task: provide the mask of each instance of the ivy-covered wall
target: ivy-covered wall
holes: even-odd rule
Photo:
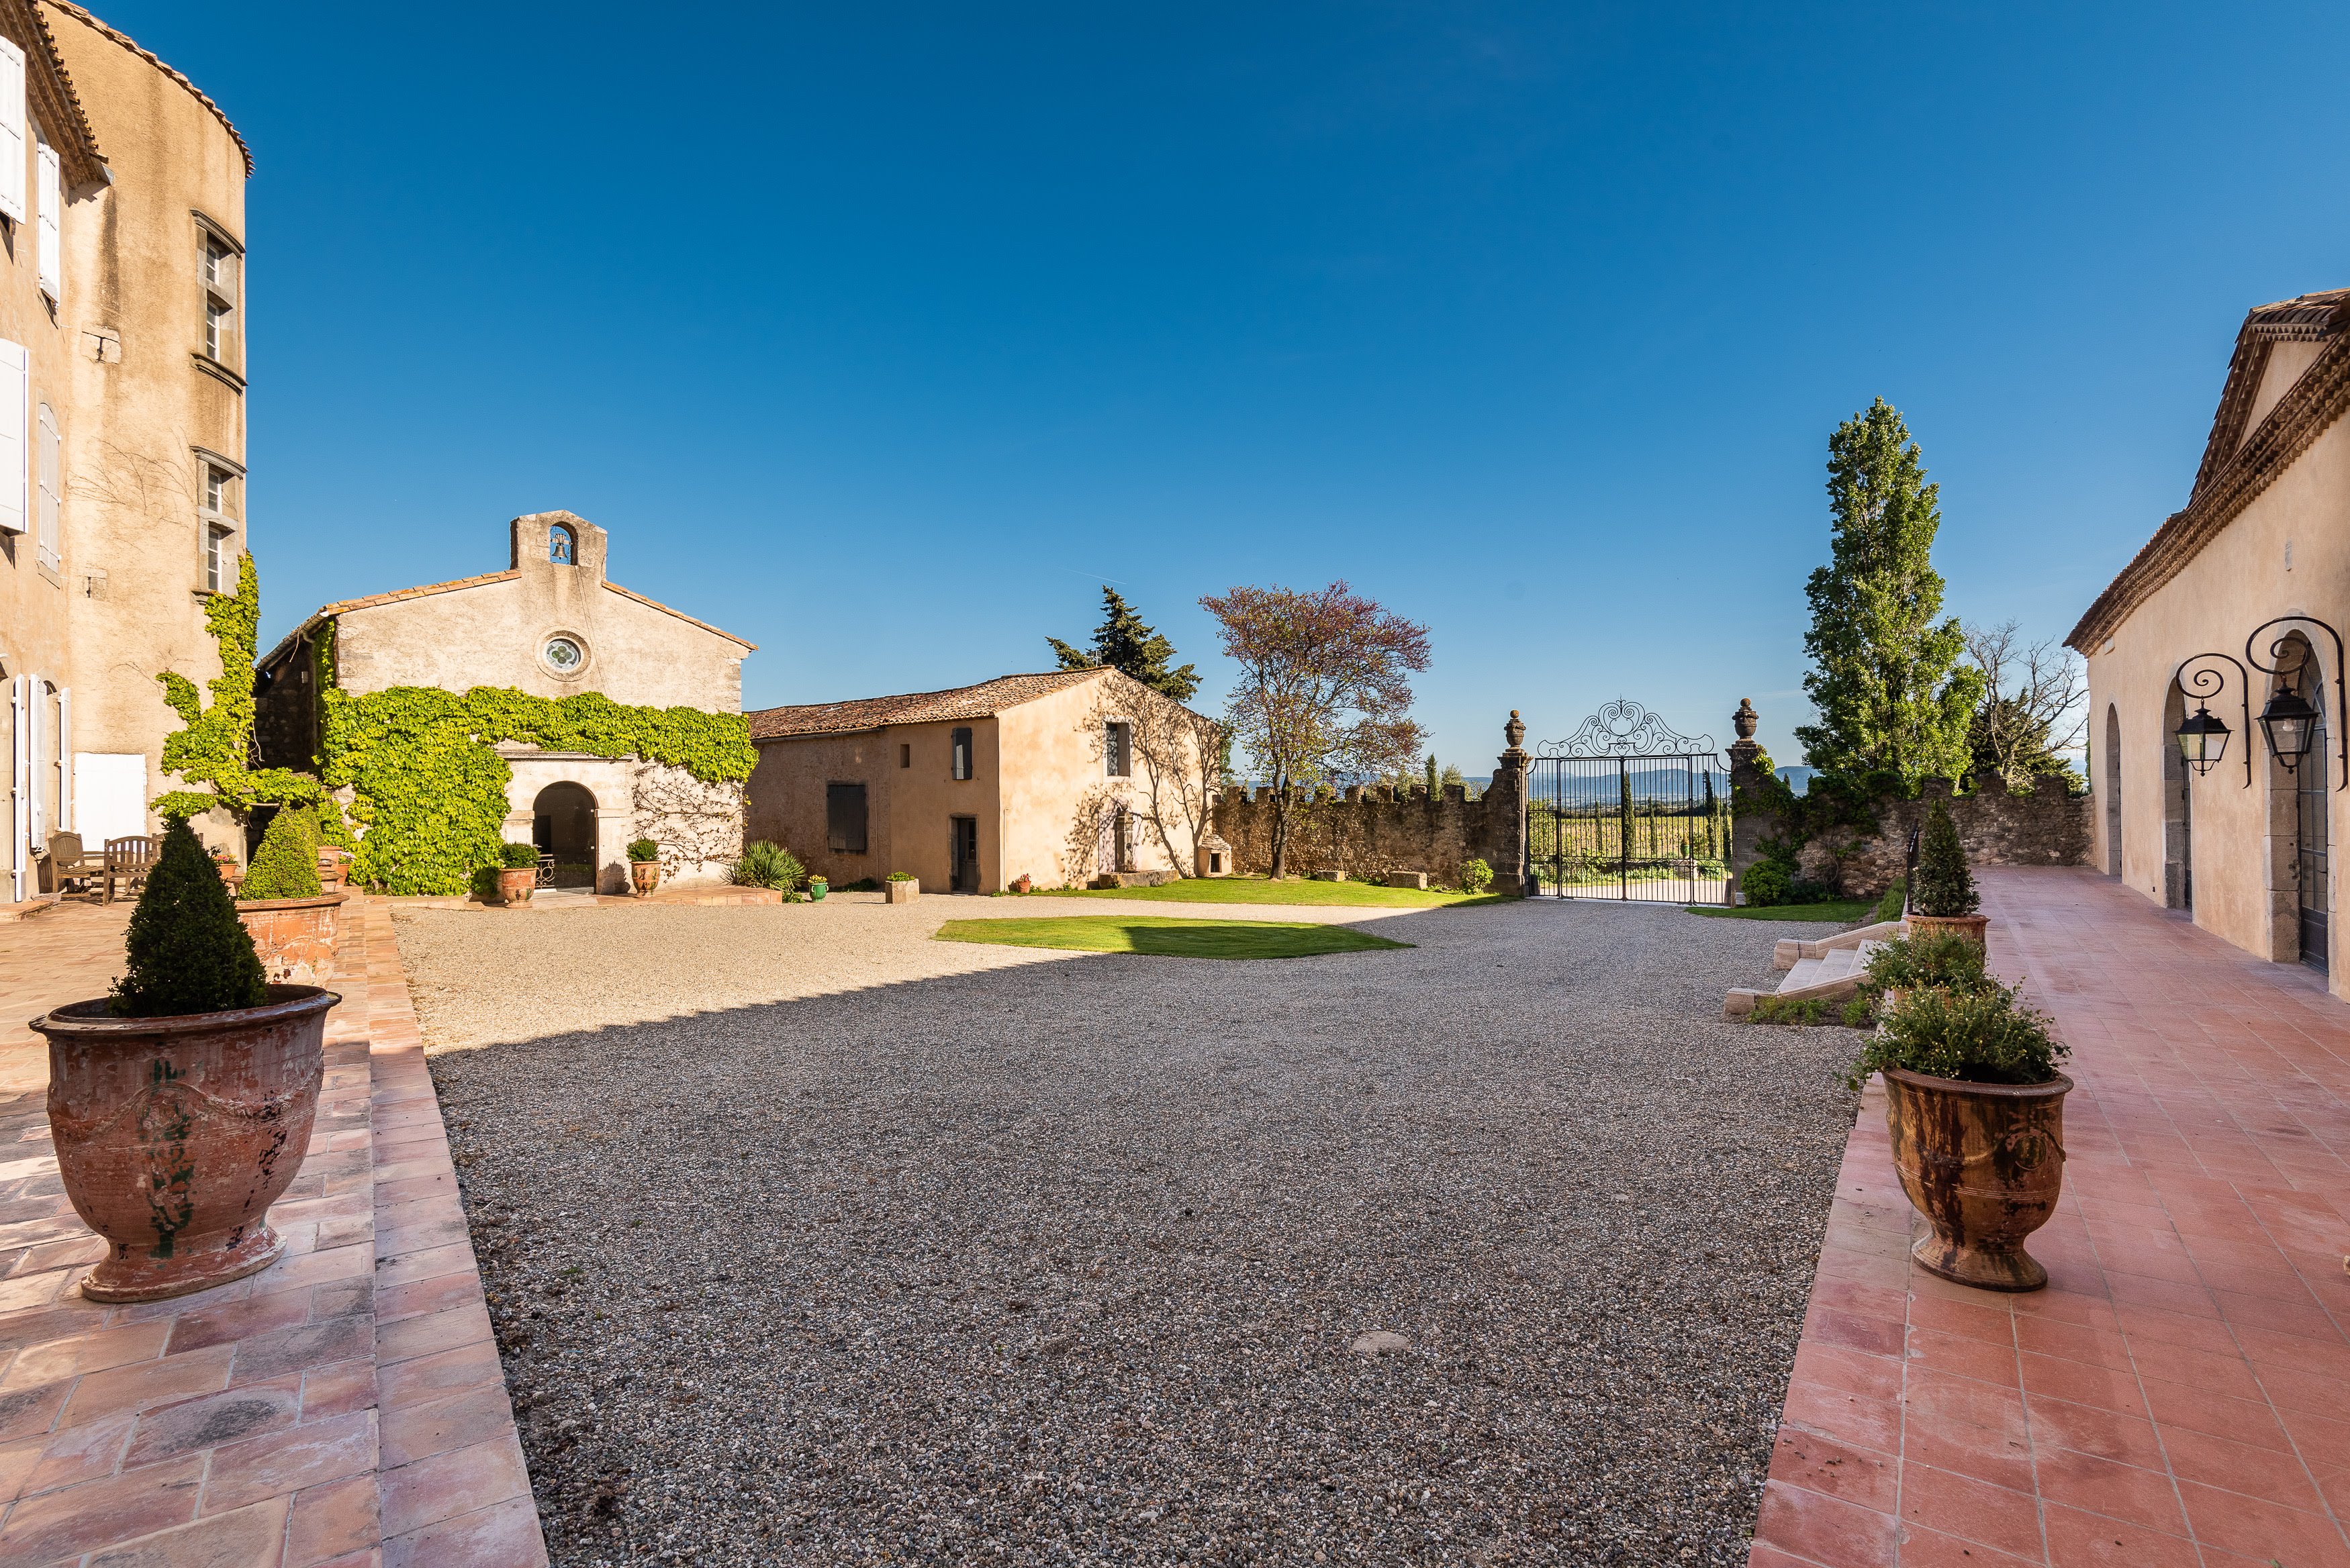
[[[219,643],[224,674],[210,683],[213,702],[206,708],[193,681],[170,671],[159,677],[185,727],[166,739],[163,763],[189,784],[153,803],[167,816],[224,808],[240,817],[257,805],[318,803],[327,836],[357,851],[356,879],[392,893],[458,895],[468,891],[475,870],[497,863],[512,772],[494,748],[505,742],[680,769],[702,784],[739,788],[756,763],[744,718],[738,713],[623,706],[595,691],[561,699],[540,698],[509,688],[476,688],[461,694],[434,688],[398,687],[355,696],[335,685],[331,621],[312,640],[307,699],[316,702],[316,777],[289,766],[252,767],[255,711],[254,667],[259,614],[257,576],[250,555],[240,557],[238,592],[211,600],[207,624]]]

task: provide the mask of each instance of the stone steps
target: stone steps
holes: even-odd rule
[[[1732,1020],[1747,1017],[1764,995],[1774,995],[1783,1001],[1816,1001],[1825,1003],[1842,1003],[1856,995],[1870,956],[1883,940],[1868,934],[1887,927],[1870,927],[1817,942],[1781,941],[1774,958],[1787,960],[1779,966],[1787,971],[1774,992],[1733,988],[1725,996],[1723,1018]],[[1788,952],[1790,949],[1815,950]]]

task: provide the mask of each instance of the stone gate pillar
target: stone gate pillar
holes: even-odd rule
[[[1497,766],[1484,800],[1485,857],[1494,871],[1493,892],[1508,896],[1532,897],[1538,889],[1528,861],[1527,818],[1530,756],[1522,747],[1525,728],[1517,711],[1513,710],[1503,731],[1509,748],[1497,758]]]
[[[1729,749],[1732,816],[1729,902],[1735,905],[1743,871],[1761,858],[1759,844],[1776,826],[1776,816],[1763,810],[1764,790],[1772,775],[1766,771],[1768,758],[1753,737],[1759,725],[1759,715],[1743,697],[1731,721],[1738,738]]]

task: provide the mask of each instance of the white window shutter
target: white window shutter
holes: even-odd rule
[[[43,141],[37,148],[38,185],[36,219],[38,280],[41,290],[54,302],[62,302],[60,228],[62,203],[60,160],[55,150]]]
[[[25,346],[0,338],[0,532],[23,534],[27,529],[28,431],[28,358]]]
[[[4,37],[0,37],[0,213],[18,223],[26,222],[28,151],[26,61],[22,47]]]

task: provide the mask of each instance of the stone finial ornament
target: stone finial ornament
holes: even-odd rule
[[[1513,709],[1508,722],[1504,727],[1504,733],[1509,748],[1513,752],[1521,749],[1526,727],[1522,721],[1518,711]]]
[[[1742,698],[1739,707],[1732,717],[1733,727],[1736,734],[1740,740],[1752,740],[1759,725],[1759,714],[1752,709],[1750,700]]]

